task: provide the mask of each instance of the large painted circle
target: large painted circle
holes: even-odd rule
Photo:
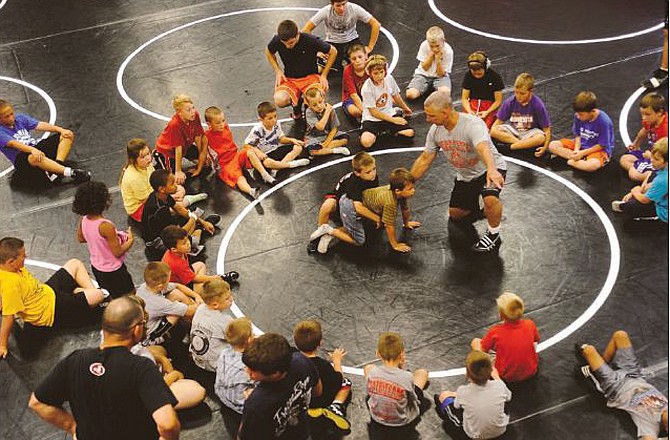
[[[645,93],[646,88],[640,87],[627,99],[622,108],[619,119],[619,124],[620,134],[625,146],[631,145],[632,141],[629,135],[627,126],[628,122],[628,118],[630,110],[637,101],[639,97]]]
[[[4,76],[0,76],[0,81],[6,81],[15,83],[21,85],[30,89],[34,91],[40,95],[46,102],[49,108],[49,124],[55,124],[57,113],[55,104],[53,100],[45,91],[38,87],[34,85],[22,80]],[[0,178],[1,178],[10,173],[15,167],[11,166],[0,173]],[[50,132],[45,132],[40,139],[44,139],[49,136]],[[0,4],[0,9],[4,4],[4,2]]]
[[[3,0],[1,1],[0,2],[0,9],[6,4],[7,0]]]
[[[665,23],[660,23],[654,26],[640,31],[611,37],[593,39],[571,40],[539,40],[519,38],[504,36],[491,33],[472,28],[459,23],[448,17],[435,5],[435,0],[428,0],[428,5],[439,18],[453,26],[464,31],[489,38],[506,41],[543,45],[565,45],[588,44],[615,41],[632,38],[661,29]]]
[[[575,320],[559,332],[538,344],[537,349],[538,353],[545,350],[566,338],[577,330],[592,318],[610,295],[617,277],[620,265],[620,246],[614,227],[601,207],[587,194],[575,184],[552,172],[521,160],[505,156],[506,161],[529,169],[549,177],[562,184],[575,193],[585,201],[598,217],[605,229],[610,246],[610,265],[604,285],[590,306]],[[303,171],[289,178],[265,192],[259,198],[249,205],[232,221],[223,238],[219,249],[216,268],[218,273],[225,273],[225,256],[231,240],[237,228],[246,216],[261,202],[283,187],[299,179],[322,169],[351,160],[351,157],[343,157]],[[465,374],[465,368],[456,368],[452,369],[429,372],[429,376],[435,378],[456,376]],[[370,153],[374,155],[381,155],[413,151],[420,152],[424,150],[421,146],[411,148],[401,148],[384,150]],[[343,366],[343,370],[348,374],[363,375],[363,369]],[[237,317],[246,316],[234,302],[230,310]],[[263,334],[262,330],[254,325],[254,333]]]
[[[171,117],[154,112],[142,106],[131,98],[126,91],[123,82],[123,77],[126,69],[129,64],[139,53],[150,45],[163,38],[171,34],[195,25],[217,19],[257,12],[287,11],[318,11],[320,8],[302,7],[270,7],[268,8],[258,8],[236,11],[208,17],[190,22],[177,27],[162,33],[154,37],[141,45],[126,58],[121,65],[117,73],[116,80],[117,89],[122,97],[130,106],[147,115],[162,121],[169,121]],[[393,55],[391,63],[389,67],[389,72],[392,72],[398,63],[399,55],[399,46],[396,40],[388,30],[383,27],[380,30],[388,39],[392,45]],[[253,126],[256,122],[247,123],[230,123],[230,127],[248,127]],[[283,119],[278,122],[287,122],[291,119]],[[342,106],[340,102],[332,107]]]

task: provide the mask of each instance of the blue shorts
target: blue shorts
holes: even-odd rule
[[[348,234],[353,238],[357,245],[363,245],[366,239],[364,227],[362,219],[355,210],[354,202],[345,194],[340,197],[339,203],[340,215],[343,225]]]
[[[356,105],[355,104],[352,98],[350,97],[343,101],[342,104],[342,109],[345,114],[350,117],[354,117],[348,112],[348,106],[352,105]]]

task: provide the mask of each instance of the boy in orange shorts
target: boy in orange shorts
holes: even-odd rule
[[[316,85],[326,91],[328,90],[327,76],[337,56],[337,51],[334,46],[310,34],[299,32],[296,23],[290,20],[284,20],[279,24],[277,33],[268,44],[265,50],[266,56],[276,74],[275,83],[274,101],[277,107],[281,108],[293,105],[293,119],[302,119],[302,95],[307,89]],[[317,61],[317,52],[328,53],[328,61],[319,75]],[[276,57],[278,51],[284,66],[284,71],[281,70]]]
[[[567,160],[568,165],[581,171],[592,172],[596,171],[603,167],[609,162],[615,142],[613,124],[609,116],[603,111],[597,108],[597,99],[595,93],[588,91],[582,91],[574,98],[573,107],[575,114],[572,129],[575,139],[562,139],[558,141],[552,141],[548,146],[548,150],[553,154]],[[547,148],[539,147],[536,151],[535,156],[540,157],[544,154]]]
[[[268,172],[252,149],[245,148],[239,152],[223,112],[219,107],[211,106],[206,109],[205,118],[209,128],[205,134],[208,140],[209,153],[220,180],[233,188],[237,187],[243,192],[255,199],[259,194],[259,189],[251,187],[243,174],[243,169],[256,169],[262,175]]]

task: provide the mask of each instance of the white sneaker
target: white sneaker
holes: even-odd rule
[[[316,239],[332,232],[334,228],[328,224],[327,223],[321,225],[310,235],[309,240],[310,241],[316,240]]]
[[[197,161],[192,161],[186,158],[182,158],[182,171],[186,171],[195,168],[197,165]]]
[[[317,247],[317,251],[321,254],[323,254],[327,253],[329,246],[329,245],[335,237],[326,234],[326,235],[321,236]]]
[[[260,190],[257,188],[252,188],[250,194],[253,199],[257,199],[260,194]]]
[[[336,154],[349,155],[351,154],[349,149],[345,147],[335,147],[337,148],[333,148],[333,153]]]
[[[623,212],[622,206],[625,202],[621,200],[616,200],[611,203],[611,207],[612,211],[617,212]]]
[[[274,178],[276,178],[278,171],[277,169],[273,169],[269,171],[269,174]]]
[[[294,168],[302,166],[306,166],[310,164],[310,163],[309,159],[304,158],[302,159],[297,159],[289,162],[289,164],[290,168]]]

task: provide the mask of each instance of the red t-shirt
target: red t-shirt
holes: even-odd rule
[[[175,114],[165,127],[163,131],[159,136],[156,142],[156,149],[161,153],[169,157],[174,157],[174,149],[179,146],[182,146],[182,154],[186,153],[186,148],[194,143],[196,137],[204,135],[204,131],[199,114],[200,113],[196,112],[195,119],[186,123],[182,121],[178,114]]]
[[[496,351],[495,366],[503,380],[512,382],[524,380],[534,375],[537,371],[538,357],[534,346],[534,342],[539,342],[540,338],[537,328],[531,320],[521,319],[515,322],[507,321],[503,323],[493,326],[482,340],[482,349],[485,353],[492,349]]]
[[[651,127],[650,124],[643,122],[643,126],[647,131],[647,138],[649,142],[649,148],[651,148],[658,140],[668,136],[668,124],[667,111],[657,127]]]
[[[357,93],[360,97],[361,89],[365,81],[365,80],[369,78],[368,74],[364,73],[363,77],[359,77],[355,72],[352,64],[348,64],[345,68],[343,72],[342,79],[342,102],[346,101],[351,95]]]
[[[187,255],[182,256],[175,253],[168,249],[165,253],[161,261],[170,267],[171,273],[170,282],[174,282],[186,285],[192,282],[195,277],[195,273],[190,265]]]
[[[234,141],[233,136],[228,126],[226,125],[223,131],[217,131],[209,130],[204,134],[207,136],[209,148],[215,153],[216,157],[215,157],[219,164],[223,165],[232,161],[235,157],[238,150],[237,146]]]

